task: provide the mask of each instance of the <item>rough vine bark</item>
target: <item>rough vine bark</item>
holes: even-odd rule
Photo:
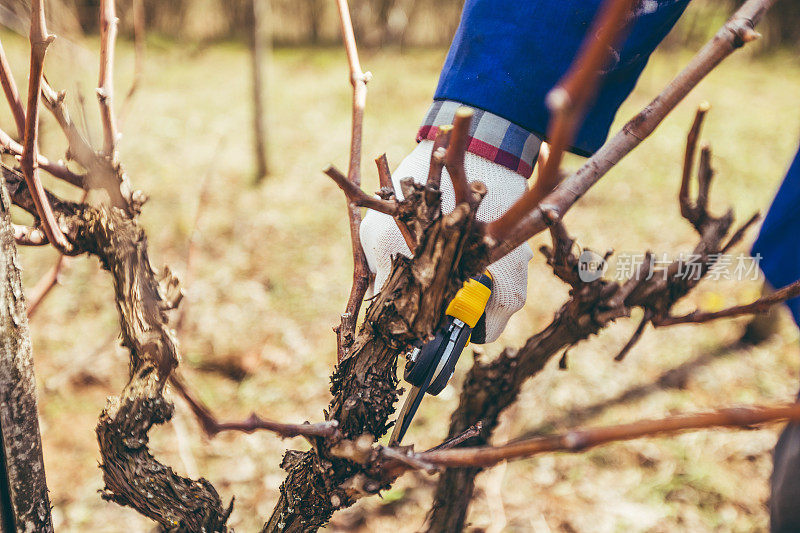
[[[472,189],[473,201],[462,203],[448,216],[439,216],[439,187],[431,188],[405,180],[403,207],[415,210],[416,220],[425,228],[413,260],[397,258],[385,287],[371,304],[350,352],[338,366],[331,379],[333,397],[326,413],[326,419],[339,421],[340,434],[334,439],[318,440],[312,450],[305,452],[291,450],[285,455],[282,466],[289,473],[281,488],[281,497],[263,531],[313,531],[325,524],[335,510],[348,506],[362,496],[377,493],[388,486],[379,476],[373,479],[355,462],[337,457],[336,446],[345,439],[361,439],[366,446],[385,433],[398,396],[396,374],[397,356],[414,343],[430,337],[443,314],[444,308],[467,276],[480,270],[485,264],[486,251],[474,243],[475,210],[485,191],[481,184]]]
[[[110,207],[93,207],[61,200],[49,194],[48,199],[76,250],[96,256],[112,276],[122,335],[122,343],[130,352],[130,380],[119,396],[110,398],[96,429],[100,448],[105,486],[103,497],[134,509],[157,522],[167,531],[227,531],[225,524],[233,506],[224,506],[212,485],[204,479],[193,480],[177,475],[171,468],[158,462],[148,451],[148,432],[153,426],[169,421],[174,407],[163,395],[167,379],[178,362],[177,346],[170,330],[165,312],[176,305],[181,297],[177,281],[166,269],[160,279],[150,265],[146,237],[142,228],[121,210]],[[7,188],[15,204],[32,213],[35,206],[22,178],[16,171],[3,166]]]
[[[521,385],[563,347],[573,345],[637,306],[646,310],[638,335],[648,323],[665,324],[672,304],[694,286],[676,279],[677,262],[666,270],[665,282],[640,283],[639,279],[624,284],[577,281],[577,261],[559,219],[580,196],[643,138],[706,73],[737,47],[756,37],[753,25],[774,0],[750,0],[680,76],[601,153],[610,156],[598,163],[596,158],[546,199],[545,206],[504,218],[510,231],[508,240],[474,221],[474,214],[486,190],[478,183],[468,189],[463,170],[464,145],[453,142],[457,151],[435,152],[427,185],[403,181],[404,202],[392,200],[393,191],[381,190],[381,200],[367,198],[392,213],[415,251],[415,260],[396,259],[392,275],[381,294],[372,302],[358,335],[354,336],[357,315],[368,277],[358,242],[359,204],[352,189],[359,189],[361,125],[368,74],[361,72],[345,0],[339,2],[354,91],[353,128],[348,178],[340,181],[351,188],[349,211],[356,263],[353,290],[338,333],[340,363],[332,377],[332,396],[321,432],[302,432],[313,443],[310,452],[288,451],[282,465],[289,473],[265,531],[309,531],[323,525],[336,509],[348,506],[360,497],[377,493],[410,467],[438,470],[424,455],[373,446],[375,439],[386,432],[398,393],[395,373],[398,354],[430,337],[460,282],[534,233],[551,225],[556,241],[548,256],[557,276],[573,286],[572,296],[549,327],[517,351],[507,350],[493,363],[477,363],[470,374],[460,408],[454,415],[451,446],[478,431],[469,419],[484,423],[479,438],[485,443],[504,407],[514,401]],[[73,184],[107,190],[114,207],[94,207],[62,201],[31,184],[33,199],[18,174],[5,168],[14,202],[34,214],[52,206],[58,218],[44,226],[51,242],[62,231],[75,252],[93,253],[112,276],[125,346],[130,350],[130,380],[120,396],[111,399],[97,426],[106,489],[103,497],[134,508],[170,531],[224,531],[231,507],[225,508],[210,483],[182,478],[150,455],[147,448],[149,428],[170,419],[172,407],[162,395],[179,357],[165,312],[180,300],[179,284],[167,271],[159,278],[150,266],[145,234],[135,221],[144,197],[131,189],[117,159],[110,79],[113,54],[113,0],[103,0],[103,19],[100,99],[105,137],[105,150],[96,153],[71,122],[61,94],[42,84],[45,101],[69,140],[70,153],[87,172],[85,176],[66,174],[57,166],[52,169]],[[722,244],[733,217],[710,217],[699,197],[687,216],[702,236],[697,250],[708,269],[710,253],[728,248]],[[457,530],[463,525],[475,470],[464,470],[441,498],[449,503],[438,530]],[[437,169],[446,163],[460,203],[452,214],[440,217]],[[23,169],[34,179],[37,163],[47,162],[35,152],[35,120],[28,120]],[[254,419],[241,423],[214,423],[213,430],[281,427],[301,434],[297,425],[259,423]],[[31,78],[39,83],[44,51],[40,51]],[[468,129],[463,122],[452,127],[452,137],[463,137]],[[5,86],[10,79],[0,60],[0,76]],[[17,148],[0,134],[0,142],[13,151]],[[38,86],[30,109],[38,111]],[[385,170],[382,183],[391,183]],[[614,0],[619,7],[628,0]]]
[[[667,317],[673,305],[691,291],[714,265],[717,257],[741,239],[745,230],[757,219],[752,217],[727,240],[726,237],[733,222],[732,210],[716,218],[708,212],[708,195],[713,174],[709,153],[705,147],[706,157],[701,158],[698,173],[698,196],[694,201],[688,196],[693,158],[686,159],[679,197],[680,211],[701,237],[690,257],[696,257],[700,267],[697,278],[682,275],[683,262],[679,259],[663,269],[652,272],[648,253],[639,271],[624,284],[601,279],[584,283],[579,274],[580,260],[572,251],[574,242],[558,221],[551,229],[554,247],[542,249],[556,276],[571,286],[570,298],[556,314],[554,319],[544,330],[530,338],[520,350],[506,349],[492,362],[476,361],[465,380],[458,407],[451,416],[449,436],[456,436],[478,421],[484,427],[477,441],[470,441],[470,445],[487,445],[502,412],[515,401],[523,384],[537,374],[552,357],[598,332],[618,318],[628,316],[635,306],[643,310],[644,318],[634,337],[620,352],[619,360],[638,339],[649,321],[657,325]],[[474,488],[475,477],[482,469],[476,468],[448,469],[438,481],[427,531],[459,531],[463,528]],[[701,106],[688,140],[687,152],[693,152],[697,141],[697,130],[708,107]]]
[[[0,530],[5,533],[34,531],[47,533],[52,531],[50,504],[46,482],[39,425],[33,359],[20,271],[9,211],[10,205],[8,195],[0,180],[0,267],[0,462],[3,468],[0,472],[0,498],[1,514]]]

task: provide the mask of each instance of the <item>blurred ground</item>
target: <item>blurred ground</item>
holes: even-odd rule
[[[143,213],[155,268],[166,263],[182,274],[202,182],[210,179],[209,202],[199,223],[198,263],[187,297],[187,326],[182,336],[184,373],[206,402],[226,418],[244,417],[252,410],[270,418],[288,421],[319,420],[328,400],[328,379],[335,357],[334,326],[350,289],[351,263],[343,196],[319,170],[331,161],[344,168],[349,137],[350,89],[342,50],[277,50],[270,72],[269,87],[272,176],[259,188],[252,188],[248,60],[244,48],[227,43],[201,48],[152,41],[149,45],[145,80],[124,123],[120,155],[134,183],[152,196]],[[710,431],[606,446],[580,455],[552,455],[499,467],[482,475],[469,520],[474,531],[749,531],[765,529],[770,455],[779,427],[755,431]],[[642,147],[626,159],[572,211],[565,221],[581,245],[627,253],[690,251],[696,237],[679,216],[676,198],[685,136],[697,103],[705,99],[713,104],[703,136],[713,144],[718,174],[712,196],[715,210],[734,207],[740,221],[768,204],[795,149],[800,115],[796,100],[800,66],[791,55],[752,56],[747,52],[733,56],[697,89]],[[729,346],[740,335],[742,320],[649,331],[622,364],[611,359],[635,327],[637,317],[623,321],[569,352],[569,371],[558,371],[555,360],[528,387],[498,433],[501,441],[533,428],[560,429],[576,424],[607,424],[738,403],[791,401],[798,384],[797,331],[783,315],[779,334],[760,347],[742,349]],[[93,259],[79,258],[71,262],[62,282],[32,321],[47,471],[58,532],[150,532],[152,525],[132,511],[102,501],[94,425],[107,397],[122,389],[128,361],[113,341],[118,330],[109,279]],[[271,434],[222,435],[208,442],[178,399],[175,423],[152,431],[154,454],[181,472],[208,477],[227,499],[237,496],[231,525],[241,532],[255,531],[269,515],[284,474],[277,465],[286,446],[305,446],[300,440],[282,442]],[[416,128],[428,104],[445,51],[366,54],[361,61],[374,75],[368,99],[365,149],[366,189],[377,187],[370,159],[385,150],[394,167],[411,148]],[[330,530],[412,532],[422,527],[434,479],[410,474],[380,499],[367,500],[335,517]],[[85,114],[95,143],[100,137],[92,88],[96,75],[96,43],[59,40],[48,57],[48,77],[55,87],[66,89],[76,115]],[[529,305],[513,319],[504,337],[485,351],[496,354],[505,344],[518,345],[545,325],[567,295],[538,256],[530,266]],[[437,398],[426,400],[408,439],[422,447],[441,441],[470,357],[465,357],[452,385]],[[619,118],[625,119],[647,102],[688,59],[688,52],[657,53]],[[722,306],[750,300],[758,293],[758,283],[705,282],[684,308]],[[586,407],[613,398],[631,388],[655,383],[663,372],[688,363],[693,369],[688,375],[588,417]],[[26,284],[31,287],[56,259],[50,250],[22,250]],[[27,51],[22,37],[2,35],[19,84],[24,87]],[[123,42],[118,53],[118,107],[132,77],[132,48]],[[43,150],[54,158],[63,153],[54,121],[45,119]],[[248,371],[240,382],[207,369],[220,363]],[[9,132],[13,123],[4,108],[0,121]],[[85,95],[84,113],[76,102],[76,94]]]

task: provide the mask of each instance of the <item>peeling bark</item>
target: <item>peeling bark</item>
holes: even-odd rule
[[[338,420],[340,432],[336,439],[317,439],[313,450],[305,452],[289,450],[281,465],[289,473],[281,488],[281,497],[263,531],[270,532],[314,531],[326,523],[335,510],[351,505],[360,497],[377,493],[389,485],[379,474],[373,478],[358,463],[336,457],[332,450],[344,439],[357,440],[367,448],[390,428],[389,419],[398,397],[396,369],[398,355],[420,340],[430,338],[444,313],[444,309],[464,279],[484,266],[485,250],[474,247],[475,208],[463,202],[448,216],[439,217],[439,192],[404,180],[405,196],[404,209],[415,212],[423,232],[414,259],[396,258],[391,275],[384,288],[371,304],[350,352],[341,362],[331,378],[333,397],[326,413],[326,420]]]
[[[7,190],[1,185],[2,197],[0,204],[0,329],[0,439],[0,458],[3,468],[0,472],[0,504],[2,508],[1,532],[52,532],[50,504],[46,482],[38,417],[37,399],[32,351],[19,265],[9,211],[10,207]]]
[[[130,379],[120,395],[110,398],[96,429],[101,455],[101,467],[105,484],[103,498],[132,508],[159,523],[164,530],[186,532],[225,532],[232,505],[225,507],[211,483],[204,479],[192,480],[178,475],[169,467],[157,461],[148,450],[148,433],[153,425],[165,423],[172,417],[173,405],[162,396],[168,378],[178,362],[177,344],[170,329],[165,311],[174,307],[181,297],[177,281],[166,269],[160,279],[151,267],[144,230],[124,211],[111,207],[95,207],[64,201],[48,194],[48,200],[58,214],[60,222],[76,249],[98,257],[102,265],[112,276],[122,335],[122,343],[130,352]],[[36,208],[22,178],[16,171],[3,166],[3,173],[15,204],[30,212]]]

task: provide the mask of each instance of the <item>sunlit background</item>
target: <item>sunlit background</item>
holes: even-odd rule
[[[269,175],[255,185],[251,67],[252,6],[250,1],[145,0],[146,53],[138,89],[126,103],[125,95],[135,77],[132,3],[127,0],[118,4],[121,31],[116,69],[117,109],[121,116],[121,159],[133,183],[151,197],[142,214],[156,271],[165,263],[185,279],[191,240],[195,249],[185,302],[181,371],[202,398],[223,418],[241,418],[253,411],[281,421],[320,420],[329,398],[329,376],[336,357],[332,328],[344,307],[352,272],[343,194],[320,172],[329,162],[346,167],[350,121],[350,89],[334,3],[328,0],[272,1],[260,26],[266,44],[264,97]],[[565,222],[580,244],[598,251],[677,253],[691,251],[697,237],[679,215],[677,196],[685,136],[699,101],[712,103],[702,138],[713,146],[716,173],[711,206],[718,212],[733,206],[740,222],[768,206],[800,139],[800,61],[797,54],[800,5],[783,0],[761,30],[766,38],[731,57],[694,91],[647,141],[600,182],[570,213]],[[580,455],[551,455],[497,467],[481,475],[469,519],[470,531],[752,531],[766,528],[770,455],[779,427],[753,431],[709,431],[605,446]],[[782,311],[772,319],[776,333],[758,345],[737,345],[748,319],[649,331],[621,364],[612,359],[638,323],[637,316],[621,321],[569,352],[567,371],[559,371],[555,360],[529,384],[496,433],[498,443],[527,431],[547,432],[579,425],[601,425],[740,403],[791,401],[798,387],[798,333]],[[59,285],[31,319],[46,463],[56,530],[67,532],[146,532],[154,526],[133,511],[102,500],[94,426],[107,397],[120,391],[127,379],[127,356],[117,344],[118,326],[110,279],[93,258],[71,259]],[[417,127],[429,103],[462,2],[440,0],[363,0],[350,2],[364,68],[372,71],[365,126],[365,189],[378,188],[371,160],[385,151],[393,168],[412,150]],[[153,431],[153,453],[184,475],[208,477],[225,499],[237,497],[230,524],[239,532],[256,531],[269,516],[284,474],[277,465],[286,447],[305,447],[302,439],[282,441],[271,434],[203,436],[184,404],[178,398],[174,422]],[[46,73],[52,86],[66,91],[71,113],[97,147],[102,136],[94,91],[98,69],[97,1],[49,0],[49,28],[59,36],[47,57]],[[726,18],[737,2],[696,0],[653,59],[618,117],[617,127],[649,101]],[[401,479],[391,491],[335,515],[330,530],[415,532],[423,526],[435,479],[416,472]],[[514,317],[501,340],[483,349],[490,356],[544,328],[568,293],[538,255],[531,264],[528,306]],[[471,356],[465,355],[453,381],[439,397],[426,399],[407,439],[423,448],[444,438]],[[0,3],[1,39],[24,97],[28,57],[26,3],[6,0]],[[705,281],[680,309],[713,308],[750,301],[759,294],[761,282]],[[32,286],[57,260],[52,249],[22,249],[25,285]],[[65,145],[56,123],[44,113],[42,151],[53,159],[64,157]],[[13,119],[1,105],[0,128],[14,134]],[[79,193],[51,179],[47,185],[77,200]],[[747,253],[753,232],[735,252]]]

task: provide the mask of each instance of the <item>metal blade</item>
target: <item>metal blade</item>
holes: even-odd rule
[[[409,391],[402,408],[395,423],[392,434],[389,441],[389,446],[395,446],[399,444],[408,428],[413,417],[421,402],[421,398],[425,395],[422,388],[414,386]]]

